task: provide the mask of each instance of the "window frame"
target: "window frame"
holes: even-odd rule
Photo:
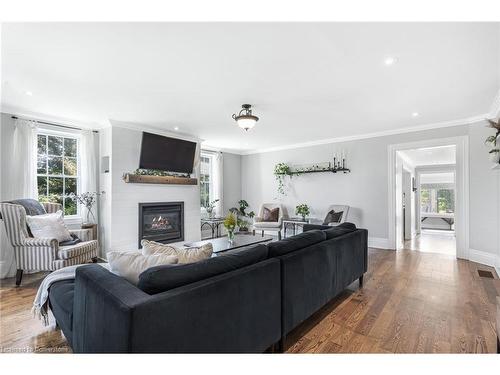
[[[37,193],[38,191],[38,177],[58,177],[63,178],[63,193],[66,185],[65,178],[76,178],[76,193],[81,194],[81,159],[80,155],[81,141],[81,137],[79,133],[67,131],[62,131],[45,128],[39,128],[37,132],[37,149],[35,157],[36,157],[36,164],[38,164],[38,136],[40,135],[47,136],[47,149],[46,153],[47,161],[45,174],[39,174],[37,169],[36,173],[37,185]],[[63,139],[62,171],[62,175],[49,175],[48,170],[48,136],[60,137],[65,138],[75,139],[77,143],[76,154],[77,174],[73,176],[64,174],[64,141]],[[79,204],[76,204],[76,214],[72,215],[68,215],[64,214],[64,220],[68,219],[69,221],[81,218],[81,209]],[[63,214],[64,212],[64,197],[63,195]]]
[[[200,208],[202,211],[206,208],[201,204],[201,193],[202,189],[201,187],[202,183],[201,179],[202,171],[202,158],[207,158],[210,160],[209,175],[209,182],[208,203],[212,202],[214,199],[214,193],[213,188],[214,184],[213,180],[214,176],[214,154],[211,152],[206,151],[202,150],[200,153],[200,172],[199,170],[200,178]]]

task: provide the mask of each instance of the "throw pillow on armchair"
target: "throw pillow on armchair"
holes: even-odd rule
[[[263,215],[263,221],[266,222],[278,222],[279,216],[279,207],[277,207],[271,210],[265,207],[264,206]]]

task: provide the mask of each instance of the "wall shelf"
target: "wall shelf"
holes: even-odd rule
[[[124,183],[135,183],[158,184],[162,184],[185,185],[197,185],[198,181],[198,178],[179,177],[175,176],[161,176],[141,175],[137,175],[128,173],[123,176]]]

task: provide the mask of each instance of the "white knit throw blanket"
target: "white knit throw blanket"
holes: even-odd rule
[[[33,304],[32,311],[35,317],[37,317],[43,321],[44,326],[49,326],[48,312],[49,308],[48,305],[48,292],[51,285],[56,282],[63,280],[67,280],[74,279],[76,274],[76,268],[83,265],[75,265],[71,266],[65,267],[51,273],[44,278],[38,290],[35,298]],[[109,263],[97,263],[100,265],[108,269],[109,269]]]

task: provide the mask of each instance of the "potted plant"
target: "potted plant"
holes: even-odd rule
[[[81,205],[85,207],[87,212],[86,213],[86,218],[83,224],[93,224],[96,220],[92,210],[93,205],[97,202],[97,196],[101,194],[96,192],[84,192],[86,193],[78,194],[71,193],[67,196],[76,203]]]
[[[219,200],[220,199],[216,199],[212,201],[207,205],[206,204],[205,209],[209,216],[209,218],[213,218],[214,214],[215,214],[214,210],[215,206]]]
[[[233,207],[228,211],[235,215],[237,219],[237,224],[240,232],[244,232],[248,231],[249,225],[251,224],[251,220],[255,215],[256,214],[252,211],[246,214],[246,210],[249,206],[247,200],[238,200],[239,207]],[[250,220],[246,220],[248,217]]]
[[[307,204],[299,204],[301,205],[297,205],[295,211],[296,215],[300,215],[301,216],[303,221],[305,221],[306,217],[306,216],[310,214],[310,210]]]
[[[285,163],[279,163],[275,165],[274,170],[274,174],[276,179],[278,183],[278,193],[284,195],[285,195],[284,184],[284,180],[285,176],[290,175],[291,175],[291,171],[289,166]]]
[[[232,243],[234,239],[234,232],[237,225],[237,219],[235,214],[231,213],[229,213],[225,218],[223,224],[228,234],[228,241]]]

